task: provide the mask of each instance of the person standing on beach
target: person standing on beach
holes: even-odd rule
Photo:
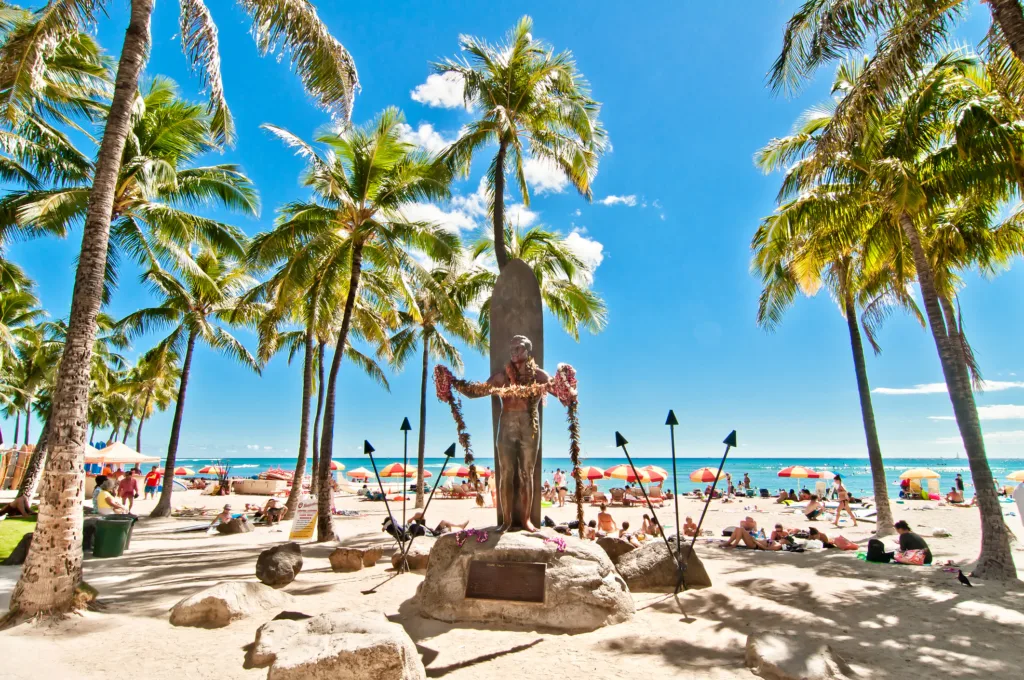
[[[965,489],[963,479],[961,474],[957,473],[955,480],[956,487],[962,496]]]
[[[150,472],[145,476],[144,483],[144,499],[156,498],[155,497],[160,481],[161,475],[157,466],[153,466]]]
[[[119,498],[129,513],[132,511],[135,499],[138,495],[138,484],[131,469],[125,475],[118,483],[117,489]]]
[[[857,527],[857,520],[852,510],[849,500],[849,493],[843,484],[841,476],[837,474],[834,478],[834,483],[833,487],[838,494],[839,504],[836,510],[836,518],[833,526],[839,527],[841,514],[844,508],[853,521],[853,525]]]

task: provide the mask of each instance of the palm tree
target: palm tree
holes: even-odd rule
[[[446,334],[463,341],[471,347],[482,349],[486,343],[476,324],[465,316],[468,308],[493,286],[493,274],[482,269],[455,271],[446,267],[436,267],[428,273],[436,285],[417,289],[415,295],[415,308],[400,312],[401,327],[391,340],[397,366],[401,367],[419,347],[421,356],[421,376],[417,460],[416,507],[422,509],[424,502],[424,476],[426,421],[426,397],[430,357],[447,362],[456,372],[461,372],[463,364],[460,352]]]
[[[10,604],[17,616],[32,616],[41,612],[61,613],[73,607],[73,592],[81,577],[81,499],[78,492],[82,475],[90,355],[97,330],[95,320],[103,299],[111,219],[123,153],[130,132],[139,79],[149,53],[154,0],[131,0],[129,20],[119,60],[113,95],[93,175],[71,309],[68,340],[53,399],[51,455],[41,505],[45,508],[36,527],[35,547],[30,550]],[[285,50],[316,103],[347,121],[359,82],[353,61],[344,47],[331,35],[307,0],[238,0],[254,22],[252,32],[262,53]],[[68,0],[51,2],[35,12],[30,26],[12,33],[0,49],[0,66],[26,75],[37,71],[50,46],[95,20],[106,4],[101,0]],[[221,80],[217,31],[204,0],[182,0],[181,32],[183,47],[191,62],[201,71],[200,78],[209,93],[215,140],[223,143],[232,139],[232,125]],[[32,86],[32,78],[14,77],[21,93]]]
[[[197,158],[216,149],[213,133],[214,120],[206,113],[203,106],[180,99],[176,83],[158,75],[140,97],[114,194],[105,293],[107,299],[117,281],[117,263],[127,255],[146,268],[158,265],[189,266],[190,258],[181,245],[198,242],[215,246],[223,252],[240,257],[244,235],[235,227],[196,214],[203,207],[225,208],[252,217],[259,212],[258,196],[250,180],[235,164],[193,166]],[[0,230],[15,228],[62,234],[85,219],[92,182],[89,173],[79,182],[51,188],[15,190],[0,200]]]
[[[172,332],[160,343],[180,356],[184,356],[165,465],[164,479],[173,479],[186,395],[195,347],[199,341],[259,372],[258,362],[249,352],[227,329],[232,324],[256,326],[262,305],[241,303],[240,298],[256,282],[244,267],[229,258],[223,258],[210,249],[203,249],[194,259],[198,275],[192,269],[181,271],[177,277],[173,273],[160,269],[151,269],[145,276],[155,293],[163,297],[157,306],[139,310],[125,317],[117,324],[129,338],[162,328],[170,327]],[[151,517],[162,517],[170,515],[172,484],[165,484],[159,500],[152,513]]]
[[[986,91],[985,80],[977,77],[979,65],[975,58],[952,52],[925,69],[897,101],[877,101],[872,107],[884,115],[870,120],[863,136],[837,135],[844,147],[822,144],[830,121],[813,144],[813,152],[803,156],[798,152],[784,182],[780,199],[790,199],[819,187],[828,200],[817,202],[807,216],[821,233],[814,238],[835,244],[856,244],[865,219],[872,225],[868,246],[890,252],[893,264],[904,270],[897,275],[905,279],[911,275],[901,263],[907,248],[919,283],[928,325],[934,340],[953,409],[971,469],[982,520],[982,548],[975,572],[981,578],[1016,579],[1007,532],[995,492],[959,331],[949,326],[941,304],[943,272],[937,272],[929,251],[936,219],[958,204],[994,207],[1011,198],[1020,188],[1014,151],[1024,144],[1015,119],[1007,115],[1010,106]],[[851,93],[858,87],[856,66],[849,67]]]
[[[385,280],[398,270],[417,271],[416,264],[403,248],[412,246],[439,261],[453,261],[458,248],[458,238],[436,225],[410,222],[402,218],[402,210],[415,201],[441,199],[447,197],[450,176],[444,167],[400,138],[404,118],[397,109],[388,108],[368,125],[319,134],[317,141],[328,148],[323,154],[288,132],[272,126],[265,126],[308,159],[302,182],[314,192],[313,201],[290,204],[283,209],[282,224],[293,230],[298,238],[308,241],[303,267],[309,271],[339,266],[348,273],[344,307],[335,342],[336,348],[327,381],[318,470],[318,541],[332,539],[331,512],[332,490],[329,483],[338,376],[364,274],[379,270]]]
[[[529,205],[530,197],[523,168],[528,156],[557,167],[587,201],[592,198],[591,184],[596,173],[598,161],[606,146],[606,134],[598,119],[600,105],[591,98],[588,83],[577,70],[572,53],[567,51],[556,54],[550,46],[532,36],[532,19],[525,15],[507,35],[504,44],[496,45],[468,36],[460,37],[461,59],[447,59],[433,66],[444,77],[460,79],[463,83],[465,103],[479,115],[479,119],[468,124],[465,132],[442,155],[452,171],[468,175],[473,154],[493,143],[498,150],[488,168],[487,179],[492,201],[492,224],[496,239],[495,253],[499,268],[503,268],[510,257],[504,242],[506,173],[511,168],[525,204]]]
[[[138,418],[135,449],[142,454],[142,432],[145,421],[150,418],[155,411],[164,411],[175,401],[177,390],[181,377],[180,356],[167,344],[161,343],[140,356],[128,379],[123,383],[123,387],[130,395],[137,408],[132,411],[132,418]]]
[[[774,91],[796,92],[822,65],[875,50],[855,88],[844,97],[836,112],[836,122],[820,142],[826,145],[839,144],[839,131],[857,129],[879,111],[877,107],[879,97],[891,101],[899,98],[901,92],[910,87],[919,72],[932,61],[941,57],[951,42],[956,24],[969,10],[967,0],[876,0],[868,3],[858,0],[805,0],[787,24],[783,38],[783,47],[769,74],[769,82]],[[1019,0],[985,0],[992,15],[992,27],[985,39],[985,47],[992,60],[1005,60],[1011,53],[1018,66],[1024,63],[1024,14]]]
[[[591,289],[593,274],[588,264],[579,257],[560,234],[545,230],[541,225],[524,231],[506,226],[504,240],[511,258],[520,259],[530,266],[538,280],[543,303],[574,339],[578,342],[581,329],[597,334],[607,325],[607,308],[602,298]],[[494,252],[495,242],[488,232],[474,245],[471,254],[474,259]],[[489,333],[490,301],[489,297],[482,303],[479,320],[481,331],[485,337]],[[491,271],[487,288],[492,290],[497,278]]]

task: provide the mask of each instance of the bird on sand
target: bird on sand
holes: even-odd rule
[[[968,587],[974,587],[964,574],[962,570],[958,570],[958,581],[962,584]]]

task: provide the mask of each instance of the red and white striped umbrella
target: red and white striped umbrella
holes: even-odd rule
[[[357,468],[352,470],[347,473],[348,476],[354,479],[368,479],[371,473],[367,469],[363,468]]]
[[[413,477],[416,473],[416,469],[413,467],[406,467],[401,463],[396,462],[387,465],[381,469],[379,474],[381,478],[402,477]]]
[[[705,467],[706,468],[701,468],[690,473],[689,478],[691,482],[698,483],[711,483],[716,480],[718,472],[717,470]]]
[[[817,474],[814,470],[801,466],[790,466],[785,468],[778,473],[778,477],[799,478],[812,478]]]
[[[605,470],[604,477],[622,480],[632,483],[639,482],[648,482],[652,481],[651,473],[645,470],[638,470],[639,479],[630,465],[621,464]]]
[[[603,469],[593,466],[587,466],[582,468],[581,469],[581,475],[583,479],[590,480],[602,479],[606,476]]]

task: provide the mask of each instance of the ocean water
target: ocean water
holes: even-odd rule
[[[819,458],[736,458],[727,460],[724,471],[732,474],[734,483],[738,484],[744,473],[748,473],[754,488],[767,488],[774,494],[781,488],[813,487],[816,480],[780,478],[777,472],[791,465],[800,465],[816,470],[825,470],[842,475],[845,485],[856,495],[872,493],[872,481],[868,459],[848,458],[823,459]],[[944,493],[952,487],[956,473],[962,474],[967,488],[967,496],[971,495],[972,480],[966,459],[932,458],[892,458],[885,461],[886,477],[894,496],[898,490],[899,474],[909,468],[926,467],[941,474],[940,487]],[[229,465],[232,477],[254,477],[263,471],[274,468],[294,470],[295,458],[238,457],[234,458],[178,458],[178,464],[198,469],[207,464],[218,462]],[[676,458],[680,492],[686,492],[706,485],[689,482],[689,473],[703,467],[717,468],[721,459],[701,458]],[[1005,476],[1011,472],[1024,469],[1024,459],[991,459],[989,463],[995,478],[1000,484],[1010,485]],[[569,459],[545,457],[543,465],[544,479],[550,480],[556,469],[568,470],[571,466]],[[657,465],[669,471],[670,475],[664,488],[671,488],[671,458],[634,458],[635,466]],[[625,456],[610,458],[591,458],[582,464],[606,469],[626,462]],[[362,467],[372,472],[369,457],[335,459],[350,470]],[[428,481],[433,482],[444,463],[442,458],[426,458],[425,467],[435,475]],[[623,484],[618,480],[597,480],[598,487],[603,490]],[[378,468],[402,459],[374,457]],[[477,467],[493,467],[493,459],[476,457]],[[462,465],[462,457],[456,456],[447,465]],[[311,473],[311,463],[305,470]]]

